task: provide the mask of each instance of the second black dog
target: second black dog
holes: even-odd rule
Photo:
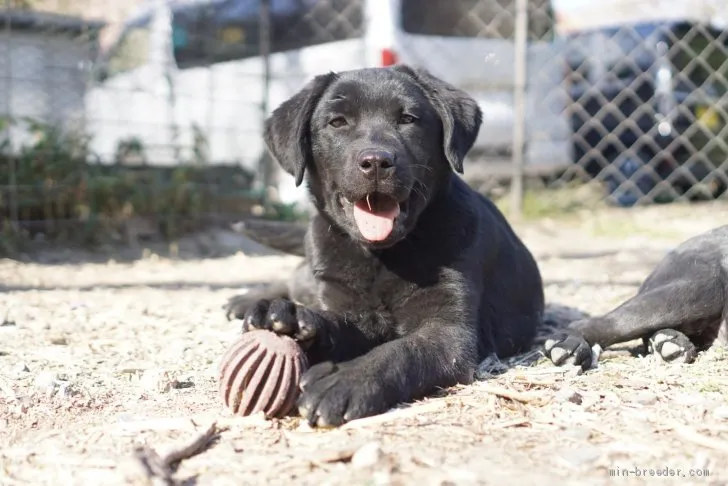
[[[579,320],[569,324],[567,331],[547,340],[545,347],[547,354],[556,365],[570,364],[587,368],[593,365],[590,346],[597,344],[604,348],[610,345],[641,338],[648,349],[666,361],[692,362],[699,351],[704,350],[718,340],[724,343],[728,337],[726,322],[728,315],[728,224],[687,240],[665,256],[642,284],[636,295],[605,315]]]

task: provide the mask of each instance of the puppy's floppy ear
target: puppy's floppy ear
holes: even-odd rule
[[[442,122],[444,141],[444,151],[452,169],[459,173],[463,174],[463,162],[467,153],[472,147],[477,137],[482,121],[482,113],[476,101],[463,91],[434,76],[424,69],[418,69],[405,65],[399,65],[392,68],[411,77],[422,87],[438,114]]]
[[[304,86],[299,92],[276,108],[265,122],[264,133],[264,140],[270,152],[284,170],[295,177],[296,187],[302,183],[306,166],[312,163],[312,156],[310,133],[310,120],[317,104],[325,90],[336,77],[336,73],[330,73],[317,76]]]

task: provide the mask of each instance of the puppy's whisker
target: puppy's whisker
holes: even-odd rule
[[[411,166],[416,168],[420,168],[424,169],[428,171],[432,171],[434,169],[431,167],[429,167],[423,164],[412,164]]]
[[[415,182],[411,190],[425,201],[429,199],[430,195],[429,191],[423,189],[427,186],[419,180],[415,178]]]
[[[413,189],[413,193],[414,191],[415,195],[421,198],[423,199],[421,200],[427,201],[428,198],[426,192],[425,194],[422,190],[418,190],[414,188]]]
[[[413,193],[417,196],[421,198],[426,202],[429,198],[429,192],[424,192],[422,188],[424,185],[422,182],[415,178],[414,184],[410,188],[404,184],[399,182],[395,182],[394,187],[396,189],[404,189]]]

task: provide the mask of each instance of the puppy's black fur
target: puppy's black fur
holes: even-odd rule
[[[726,321],[728,314],[728,224],[689,239],[667,254],[642,284],[636,295],[605,315],[572,322],[565,332],[548,339],[545,346],[547,354],[556,365],[571,364],[587,368],[594,365],[590,346],[597,344],[604,348],[610,345],[641,338],[648,349],[666,361],[692,362],[698,351],[706,349],[718,340],[724,344],[727,338]]]
[[[350,420],[380,413],[399,403],[410,401],[441,388],[472,381],[476,364],[487,355],[506,357],[527,349],[532,343],[544,309],[542,280],[535,260],[491,201],[473,191],[454,173],[463,171],[463,159],[477,137],[482,115],[475,101],[463,92],[424,71],[402,66],[322,74],[275,110],[266,123],[265,140],[274,158],[300,183],[307,182],[316,211],[311,218],[305,240],[305,259],[289,283],[231,298],[227,314],[243,320],[243,331],[261,327],[295,337],[307,351],[312,366],[303,378],[298,410],[311,424],[336,426]],[[399,213],[387,238],[366,239],[355,221],[354,206],[364,202],[398,207]]]

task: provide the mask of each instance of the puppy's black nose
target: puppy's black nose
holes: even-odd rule
[[[395,169],[394,160],[394,154],[385,150],[369,149],[365,149],[359,155],[357,161],[359,167],[363,174],[368,178],[375,178],[379,180],[387,178],[393,174]]]

